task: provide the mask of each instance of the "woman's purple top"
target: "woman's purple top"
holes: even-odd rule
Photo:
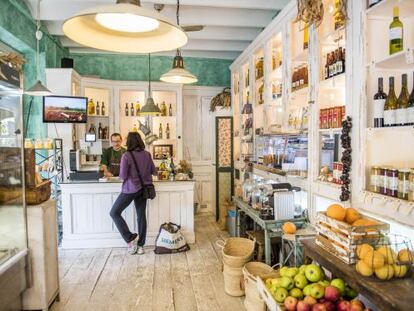
[[[138,192],[142,187],[138,174],[133,161],[132,156],[136,159],[137,164],[139,167],[144,184],[152,184],[152,177],[156,172],[155,166],[150,153],[146,151],[133,151],[131,152],[125,152],[121,158],[120,171],[120,177],[123,181],[122,189],[122,193],[130,194]]]

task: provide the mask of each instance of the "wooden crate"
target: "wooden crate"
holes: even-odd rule
[[[45,181],[35,187],[36,188],[26,189],[26,203],[29,205],[34,205],[42,203],[50,199],[51,193],[51,181]]]
[[[35,149],[33,148],[25,148],[24,151],[24,156],[25,176],[25,181],[26,187],[31,188],[35,188],[36,186],[36,170],[35,153]]]
[[[347,223],[336,220],[327,216],[325,212],[319,212],[317,215],[316,231],[317,229],[317,244],[323,247],[334,254],[340,259],[348,264],[352,264],[356,262],[357,259],[355,254],[357,245],[364,243],[375,245],[379,238],[389,233],[389,224],[384,223],[372,218],[364,216],[364,219],[373,220],[379,224],[364,226],[352,226]]]
[[[284,305],[277,302],[276,302],[268,288],[267,288],[263,279],[259,277],[257,277],[257,286],[259,294],[264,302],[265,302],[269,311],[284,311],[285,309]]]

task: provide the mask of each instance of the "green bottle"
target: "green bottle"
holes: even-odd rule
[[[403,50],[403,23],[400,21],[399,16],[399,7],[394,7],[394,16],[393,20],[390,25],[389,30],[389,41],[390,39],[389,47],[390,55],[397,53]]]

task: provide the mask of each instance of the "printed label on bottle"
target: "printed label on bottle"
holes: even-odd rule
[[[384,107],[386,100],[384,99],[375,99],[373,103],[373,113],[374,119],[379,119],[384,118]]]
[[[371,175],[370,182],[371,186],[379,187],[381,184],[381,180],[380,182],[381,177],[378,175]]]
[[[343,62],[339,61],[337,63],[337,67],[336,71],[338,75],[339,74],[343,73],[343,68],[342,63]]]
[[[388,177],[387,180],[387,189],[392,190],[398,190],[398,177]]]
[[[407,108],[407,123],[410,124],[414,124],[414,107],[411,107]]]
[[[384,125],[387,126],[392,126],[396,124],[396,110],[387,110],[385,111],[384,112]]]
[[[403,35],[403,29],[400,27],[396,27],[398,28],[391,28],[389,33],[390,37],[390,40],[395,40],[402,39]]]
[[[398,192],[401,193],[407,194],[409,192],[410,186],[410,182],[407,180],[403,180],[405,181],[400,181],[398,184]]]
[[[403,109],[397,109],[396,112],[396,124],[401,125],[403,125],[407,123],[407,118],[406,109],[402,108]]]

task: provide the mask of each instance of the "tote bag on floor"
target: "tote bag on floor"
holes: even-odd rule
[[[157,254],[167,254],[183,252],[188,251],[190,248],[180,230],[181,228],[180,226],[170,222],[168,223],[163,223],[160,227],[159,233],[156,239],[155,248],[154,252]]]

